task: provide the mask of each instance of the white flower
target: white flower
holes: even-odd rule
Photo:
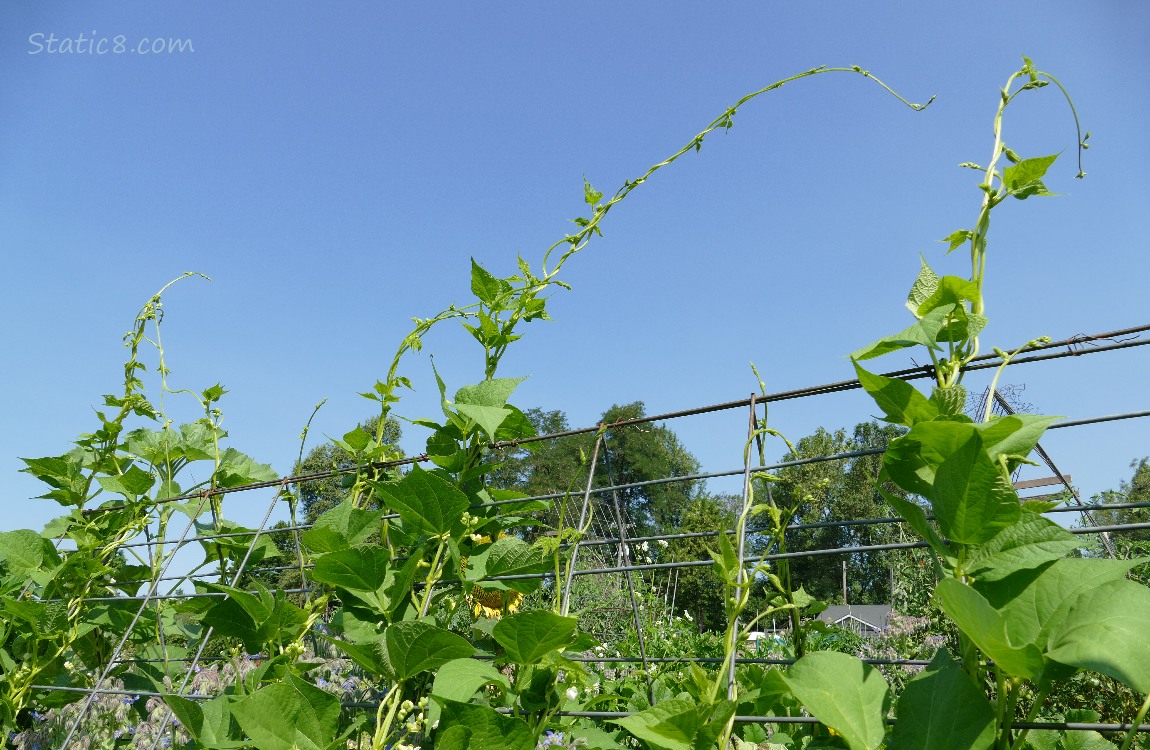
[[[576,700],[578,696],[578,690],[574,687],[566,689],[565,694],[568,700]]]
[[[693,622],[693,619],[687,610],[683,610],[685,619],[689,622]]]
[[[669,545],[668,541],[664,539],[661,539],[657,541],[659,545],[664,548],[667,548]]]

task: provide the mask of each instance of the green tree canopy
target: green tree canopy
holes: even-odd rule
[[[737,512],[741,504],[741,498],[733,495],[703,495],[691,501],[683,511],[677,532],[685,534],[711,531],[710,535],[675,539],[669,543],[669,558],[673,561],[707,560],[710,556],[709,550],[719,549],[714,532],[722,532],[734,528]],[[671,570],[668,583],[672,588],[673,608],[675,612],[685,611],[690,614],[698,632],[722,630],[726,624],[722,583],[710,565]]]
[[[890,517],[892,512],[872,483],[881,469],[881,455],[863,455],[842,459],[804,464],[785,468],[778,472],[780,479],[772,488],[776,502],[783,507],[798,506],[793,525],[805,526],[787,533],[788,551],[860,547],[901,541],[899,526],[892,524],[816,525],[834,522]],[[791,560],[791,571],[794,582],[816,598],[839,603],[843,598],[843,560],[847,562],[847,600],[853,604],[889,603],[891,594],[890,572],[893,561],[888,551],[825,556],[801,557]],[[901,432],[898,427],[871,421],[856,425],[849,435],[844,428],[831,432],[821,427],[812,434],[798,441],[796,448],[800,458],[810,458],[882,448]],[[892,486],[883,489],[893,493],[899,491]],[[782,460],[793,460],[795,456],[787,455]]]
[[[595,470],[593,486],[601,488],[699,473],[699,462],[682,444],[677,435],[668,427],[652,423],[608,428]],[[585,487],[595,439],[593,434],[580,434],[502,451],[495,459],[503,462],[489,476],[489,483],[494,487],[518,490],[533,496],[569,492],[578,496]],[[702,495],[702,482],[692,480],[618,489],[616,493],[629,522],[628,535],[635,536],[676,529],[690,501]],[[533,408],[524,412],[541,436],[571,429],[563,411],[549,411]],[[609,425],[646,416],[642,401],[624,405],[614,405],[605,411],[599,422]],[[552,524],[559,511],[557,502],[554,509],[547,517]],[[599,498],[612,504],[615,495],[603,494]],[[572,502],[576,509],[567,508],[568,518],[578,511],[578,503]]]
[[[1117,490],[1107,490],[1093,498],[1094,503],[1117,504],[1150,502],[1150,459],[1144,458],[1130,462],[1133,473],[1130,480],[1122,480]],[[1111,538],[1119,555],[1126,558],[1150,556],[1150,528],[1141,528],[1111,532]],[[1100,525],[1135,524],[1150,522],[1150,507],[1098,510],[1094,514],[1094,521]],[[1150,585],[1150,566],[1142,566],[1132,571],[1131,576]]]

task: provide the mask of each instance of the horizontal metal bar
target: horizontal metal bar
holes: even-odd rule
[[[1089,336],[1078,336],[1045,345],[1042,353],[1017,357],[1007,362],[1008,366],[1081,355],[1112,351],[1150,344],[1150,339],[1127,340],[1075,351],[1074,347],[1101,340],[1111,340],[1150,331],[1150,324]],[[363,467],[350,467],[227,488],[216,488],[151,502],[158,504],[274,487],[319,480],[356,472],[362,469],[387,469],[426,461],[430,458],[425,454],[384,462],[375,462]],[[750,398],[615,422],[605,427],[611,429],[751,406]],[[755,401],[767,403],[857,389],[862,385],[855,379],[808,387],[755,397]],[[515,440],[490,443],[489,448],[510,448],[529,443],[597,432],[603,425],[580,428]],[[912,380],[934,376],[933,368],[925,366],[883,373],[883,377]],[[964,370],[973,371],[1002,366],[998,354],[985,354],[974,358]],[[85,509],[84,514],[100,513],[129,507],[124,505]],[[1133,415],[1114,415],[1101,421],[1150,415],[1150,411]],[[1067,351],[1050,351],[1066,346]]]

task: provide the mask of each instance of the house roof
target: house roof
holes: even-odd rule
[[[859,621],[875,630],[883,630],[888,626],[892,610],[891,605],[832,605],[818,615],[816,619],[833,624],[840,624],[847,620],[852,619]]]

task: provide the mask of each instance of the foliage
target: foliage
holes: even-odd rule
[[[578,512],[589,469],[587,463],[596,435],[582,434],[547,441],[503,448],[494,457],[498,462],[489,475],[489,482],[494,486],[517,490],[531,496],[572,493],[572,498],[562,506],[554,505],[544,515],[545,526],[555,526],[561,509],[569,516]],[[682,444],[675,433],[666,426],[643,424],[614,427],[605,433],[592,481],[594,489],[648,481],[673,476],[688,476],[698,473],[700,463]],[[629,521],[628,532],[632,537],[674,529],[684,508],[702,494],[702,483],[697,480],[618,489],[611,497],[617,497]],[[569,424],[565,413],[532,408],[523,413],[538,435],[568,431]],[[642,401],[624,405],[613,405],[603,413],[599,424],[609,425],[645,417],[645,407]]]
[[[706,559],[710,548],[714,546],[713,533],[734,528],[740,499],[729,497],[702,496],[688,504],[682,514],[676,533],[701,535],[671,540],[668,558],[680,561]],[[689,615],[697,632],[722,630],[726,625],[721,581],[710,567],[675,568],[666,584],[672,587],[672,597],[678,609]]]
[[[888,506],[873,481],[882,467],[880,453],[786,467],[780,470],[773,490],[780,503],[797,508],[793,523],[801,527],[788,533],[788,548],[793,552],[837,548],[845,549],[906,541],[902,528],[891,524],[819,525],[858,519],[873,519],[889,516]],[[832,433],[822,428],[796,442],[796,454],[802,459],[884,449],[887,443],[905,431],[894,425],[882,425],[872,421],[856,425],[851,436],[841,429]],[[847,558],[848,601],[853,604],[876,604],[890,602],[893,556],[890,552],[855,553]],[[791,561],[792,576],[815,598],[835,602],[842,602],[842,571],[837,558],[833,562],[817,557],[805,557]],[[889,482],[882,491],[903,495],[900,489]]]
[[[154,695],[132,721],[159,739],[204,749],[319,750],[434,746],[440,750],[565,747],[701,750],[730,747],[987,749],[1115,746],[1100,735],[1033,732],[1015,723],[1042,717],[1053,686],[1076,674],[1099,675],[1150,694],[1150,590],[1126,576],[1145,560],[1072,557],[1079,541],[1040,514],[1045,505],[1019,502],[1009,479],[1055,418],[1027,415],[968,417],[961,382],[987,323],[984,286],[991,211],[1007,199],[1051,195],[1043,181],[1056,156],[1023,159],[1001,141],[1003,112],[1020,94],[1058,82],[1026,61],[1003,88],[994,122],[993,159],[982,171],[982,206],[974,226],[948,236],[949,250],[970,246],[971,277],[938,276],[925,261],[907,301],[914,323],[854,353],[856,375],[894,430],[867,429],[852,440],[886,447],[873,491],[861,491],[866,463],[834,480],[814,468],[768,473],[765,440],[783,439],[790,458],[848,443],[846,436],[821,432],[794,446],[757,414],[744,453],[750,472],[738,502],[707,499],[688,486],[623,494],[636,532],[730,522],[735,534],[707,534],[720,632],[703,632],[657,605],[669,582],[627,570],[627,587],[647,599],[641,620],[657,623],[660,653],[674,654],[680,635],[692,654],[711,649],[718,668],[656,663],[642,673],[607,666],[606,646],[584,631],[570,595],[591,520],[561,501],[550,513],[554,533],[522,538],[548,504],[495,484],[495,477],[536,481],[529,463],[501,470],[498,451],[538,434],[531,418],[509,402],[521,379],[500,375],[501,359],[529,322],[546,319],[547,294],[567,261],[585,247],[610,209],[653,174],[731,124],[739,105],[792,81],[832,71],[872,77],[860,68],[814,69],[773,84],[740,100],[676,153],[607,199],[585,181],[586,218],[545,253],[537,271],[520,258],[516,274],[501,278],[472,261],[470,286],[477,302],[414,321],[384,377],[362,395],[379,405],[378,421],[346,432],[323,459],[346,470],[338,486],[312,495],[313,526],[301,534],[299,567],[313,585],[296,600],[244,574],[248,567],[283,554],[267,536],[222,518],[223,491],[276,478],[269,468],[223,444],[220,385],[199,392],[170,390],[159,335],[161,294],[150,298],[129,333],[123,395],[107,396],[97,428],[60,456],[25,460],[26,470],[48,484],[47,496],[70,510],[41,534],[25,530],[0,534],[4,620],[0,622],[0,726],[14,742],[33,743],[46,710],[69,726],[50,741],[64,747],[81,729],[107,746],[131,746],[119,730],[137,704],[100,693],[114,686]],[[876,667],[840,649],[864,646],[808,621],[822,606],[804,587],[787,551],[808,541],[789,533],[796,520],[828,518],[833,506],[856,502],[864,514],[873,511],[878,492],[926,544],[936,583],[932,600],[957,630],[955,649],[943,648],[896,693]],[[411,386],[399,367],[434,326],[457,320],[482,348],[482,380],[453,390],[436,374],[442,416],[413,422],[429,430],[425,461],[401,462],[387,431],[401,389]],[[611,410],[580,453],[580,467],[604,463],[605,482],[620,484],[668,468],[691,474],[698,466],[669,434],[616,424],[643,412],[638,404]],[[180,516],[200,535],[205,561],[187,575],[214,569],[216,581],[196,577],[197,596],[170,604],[162,589],[175,549],[158,542],[124,564],[117,553],[140,534],[163,541]],[[870,373],[858,363],[917,345],[927,348],[937,381],[929,396],[903,381]],[[793,663],[783,670],[738,663],[753,631],[775,617],[790,619]],[[186,667],[213,638],[226,644],[233,666],[206,677]],[[176,428],[163,412],[164,394],[194,398],[205,416]],[[143,395],[141,345],[153,345],[158,355],[159,406]],[[616,545],[623,562],[660,560],[674,551],[635,540]],[[736,724],[747,716],[794,717],[795,725]],[[889,634],[894,652],[910,652],[913,629]],[[292,512],[307,489],[280,484]],[[209,478],[182,488],[191,463]],[[475,598],[503,602],[477,618]],[[1150,708],[1149,694],[1132,718],[1138,724]],[[1005,363],[1038,339],[1013,352],[994,350]],[[594,711],[620,712],[597,724]],[[1134,731],[1114,739],[1129,749]],[[514,610],[529,595],[539,606]],[[574,471],[565,453],[554,464]]]
[[[298,499],[303,511],[304,520],[311,524],[321,515],[341,502],[347,495],[342,474],[314,480],[301,482],[297,485]],[[292,473],[297,476],[324,473],[336,469],[347,469],[356,467],[357,458],[353,443],[345,436],[341,441],[332,440],[314,447],[302,461],[298,462]],[[387,449],[381,456],[382,460],[392,460],[403,457],[403,452],[397,447],[402,435],[402,425],[394,418],[388,418],[384,427],[381,442]],[[376,434],[380,419],[372,415],[348,434],[361,438],[360,432],[370,436]]]
[[[1146,524],[1150,521],[1150,459],[1144,458],[1130,463],[1133,473],[1130,480],[1123,480],[1117,490],[1108,490],[1093,499],[1094,503],[1113,504],[1148,504],[1141,507],[1113,509],[1094,511],[1094,519],[1099,525]],[[1143,527],[1124,531],[1113,535],[1116,545],[1120,547],[1124,556],[1144,555],[1150,551],[1150,527]]]

